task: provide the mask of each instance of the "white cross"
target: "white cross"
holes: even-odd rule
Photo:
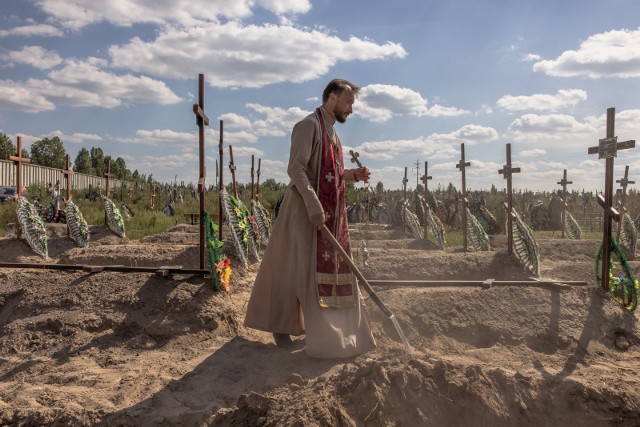
[[[326,175],[326,179],[330,182],[332,182],[333,178],[334,180],[335,178],[331,172]]]
[[[325,216],[326,220],[330,219],[331,217],[331,216],[329,212],[325,212]]]
[[[322,254],[323,259],[324,257],[325,262],[329,260],[329,258],[331,258],[330,254],[326,251]]]

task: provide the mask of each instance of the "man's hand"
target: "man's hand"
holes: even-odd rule
[[[325,221],[325,217],[324,213],[320,213],[312,216],[309,218],[312,225],[317,229],[321,229]]]
[[[370,176],[370,172],[368,168],[364,167],[362,167],[355,169],[354,174],[354,175],[357,181],[364,181],[365,183],[369,181]]]

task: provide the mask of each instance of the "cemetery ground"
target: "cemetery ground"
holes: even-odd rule
[[[370,353],[347,359],[316,360],[305,356],[302,336],[290,350],[275,347],[270,334],[243,328],[243,317],[258,263],[244,270],[234,259],[231,294],[213,293],[209,278],[177,274],[169,278],[146,273],[103,272],[90,274],[82,271],[0,268],[0,425],[109,425],[136,426],[259,425],[476,426],[605,425],[636,426],[640,424],[640,331],[637,314],[626,311],[595,284],[594,257],[599,241],[556,238],[538,238],[542,279],[586,282],[588,286],[556,285],[397,287],[374,287],[378,294],[397,318],[414,351],[407,355],[390,319],[366,296],[366,301],[378,347]],[[492,251],[478,252],[452,246],[441,252],[429,240],[415,240],[398,229],[370,226],[355,227],[351,232],[354,248],[364,238],[369,252],[368,265],[361,270],[369,280],[530,280],[530,275],[507,250],[506,236],[491,236]],[[134,240],[121,239],[102,226],[93,226],[90,246],[80,249],[67,237],[65,224],[48,224],[50,262],[65,264],[146,266],[180,265],[198,269],[198,226],[180,224],[163,233]],[[45,263],[25,243],[9,233],[0,239],[0,262]],[[630,261],[638,276],[640,261]],[[224,250],[233,256],[233,247],[226,242]]]

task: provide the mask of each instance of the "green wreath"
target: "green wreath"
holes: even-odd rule
[[[634,311],[637,306],[637,299],[639,287],[639,282],[634,276],[632,270],[615,238],[612,235],[611,240],[612,250],[610,256],[609,281],[609,293],[621,304],[629,311]],[[601,284],[601,279],[603,243],[601,243],[596,254],[595,270],[596,282]],[[614,253],[625,275],[619,276],[613,275],[614,261]]]

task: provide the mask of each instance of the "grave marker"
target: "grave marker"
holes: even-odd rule
[[[563,204],[562,205],[561,221],[562,227],[562,232],[561,237],[564,238],[566,233],[564,232],[566,223],[566,209],[567,205],[566,201],[567,199],[566,192],[566,188],[568,184],[572,184],[573,182],[567,180],[567,170],[564,168],[562,180],[556,183],[563,187],[562,200]]]
[[[470,162],[465,162],[465,157],[464,142],[461,145],[461,158],[457,165],[456,163],[456,168],[460,169],[462,176],[462,208],[461,217],[463,236],[463,240],[464,250],[467,251],[467,218],[466,214],[468,202],[466,196],[466,167],[471,165]]]
[[[601,287],[608,292],[609,288],[609,276],[611,248],[612,219],[619,221],[621,215],[612,207],[613,195],[613,179],[614,157],[617,157],[617,150],[623,149],[627,149],[635,147],[635,140],[631,140],[618,143],[615,134],[615,108],[607,108],[606,134],[606,138],[600,139],[598,146],[588,148],[588,154],[598,154],[600,159],[606,159],[605,172],[605,192],[604,196],[598,194],[597,199],[604,211],[602,263],[601,276]]]
[[[9,160],[13,162],[17,166],[16,171],[16,193],[18,198],[23,193],[22,188],[22,163],[30,163],[30,159],[22,157],[22,137],[18,135],[17,140],[17,152],[16,156],[9,156]],[[16,238],[20,238],[22,232],[19,221],[16,221]]]
[[[205,180],[206,176],[205,157],[205,132],[204,125],[209,126],[209,120],[204,111],[204,75],[199,73],[198,84],[198,104],[193,104],[193,111],[196,116],[196,121],[199,131],[199,178],[198,182],[199,204],[200,213],[199,230],[199,260],[200,269],[204,269],[205,265],[205,244],[204,221],[203,222],[205,207]]]
[[[521,171],[520,167],[514,168],[512,167],[511,158],[511,143],[506,143],[506,164],[497,172],[500,174],[507,180],[507,230],[508,254],[513,254],[513,232],[512,227],[514,214],[513,211],[512,173],[520,173]]]

